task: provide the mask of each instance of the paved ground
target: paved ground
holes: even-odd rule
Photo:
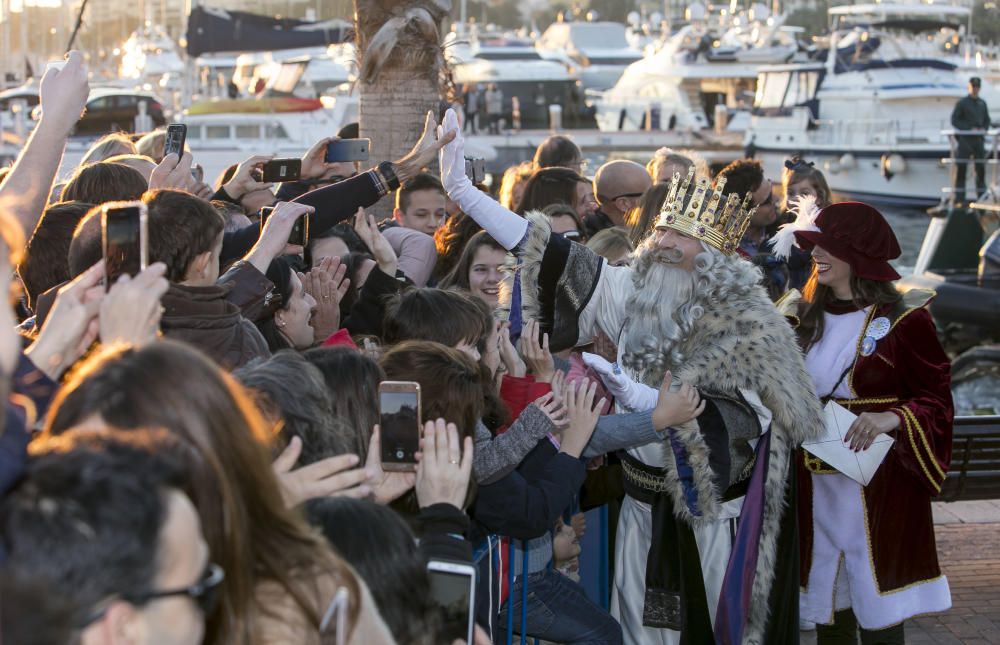
[[[964,502],[934,504],[934,510],[939,556],[944,573],[948,578],[953,600],[953,608],[944,614],[918,618],[907,623],[906,638],[907,645],[977,645],[1000,644],[1000,500],[983,502]],[[815,644],[815,632],[802,632],[802,645]]]

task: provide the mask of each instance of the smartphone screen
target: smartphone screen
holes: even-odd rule
[[[288,244],[292,245],[307,246],[309,238],[308,232],[309,228],[309,223],[308,214],[299,218],[293,226],[288,239]],[[270,206],[261,208],[260,215],[260,222],[261,232],[263,232],[266,222],[273,212],[275,207]]]
[[[264,182],[273,183],[299,180],[301,169],[301,159],[293,158],[284,158],[271,160],[264,164],[262,176]]]
[[[419,448],[420,436],[420,426],[419,385],[415,383],[389,382],[380,385],[380,409],[381,447],[383,468],[387,470],[415,470],[416,460],[415,455]],[[408,388],[410,391],[399,391]]]
[[[102,239],[105,263],[105,286],[107,290],[123,274],[134,276],[146,267],[147,257],[145,227],[146,229],[146,208],[143,203],[106,207],[102,213]]]
[[[335,140],[328,143],[325,157],[325,161],[329,163],[340,162],[369,161],[370,139],[365,138],[363,139],[347,139]]]
[[[164,156],[171,154],[175,154],[179,157],[183,155],[186,137],[186,125],[174,123],[168,126],[166,133],[164,148]]]
[[[429,563],[428,571],[432,597],[443,613],[442,642],[450,643],[457,639],[461,639],[471,643],[473,624],[471,613],[474,578],[474,570],[469,565],[455,565],[433,562]],[[456,569],[450,571],[445,569]]]
[[[485,160],[481,158],[465,158],[466,175],[473,184],[479,184],[483,182],[485,178]]]

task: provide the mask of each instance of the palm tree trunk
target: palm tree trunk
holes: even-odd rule
[[[359,67],[361,72],[358,84],[360,92],[360,136],[371,138],[371,160],[373,164],[399,159],[409,151],[420,136],[427,110],[437,112],[440,98],[443,61],[440,28],[450,9],[450,0],[355,0],[355,11]],[[370,210],[381,220],[392,213],[392,197],[386,196]]]
[[[375,84],[360,84],[360,136],[371,138],[371,164],[398,159],[411,149],[421,134],[426,113],[429,109],[437,114],[439,99],[437,84],[424,77],[415,75],[413,71],[399,67],[386,67],[380,74]],[[370,209],[379,220],[391,215],[394,196],[388,195]],[[435,174],[439,173],[437,168],[429,168]]]

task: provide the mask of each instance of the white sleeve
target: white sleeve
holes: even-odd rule
[[[577,344],[582,345],[590,343],[597,331],[602,331],[609,339],[617,344],[625,318],[625,304],[633,289],[632,282],[632,269],[628,267],[613,267],[604,262],[594,292],[579,317],[579,336]]]
[[[513,250],[524,238],[528,229],[527,220],[505,208],[489,196],[474,187],[465,174],[464,140],[454,109],[448,109],[438,133],[439,138],[443,133],[453,130],[457,132],[455,139],[442,148],[439,155],[441,179],[449,197],[461,207],[462,211],[473,219],[507,250]]]

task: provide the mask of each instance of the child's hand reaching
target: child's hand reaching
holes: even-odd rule
[[[669,370],[664,376],[663,382],[660,388],[656,406],[653,412],[653,422],[656,429],[661,430],[682,424],[695,418],[704,411],[705,405],[696,389],[688,384],[684,384],[676,391],[670,391],[673,378]]]

